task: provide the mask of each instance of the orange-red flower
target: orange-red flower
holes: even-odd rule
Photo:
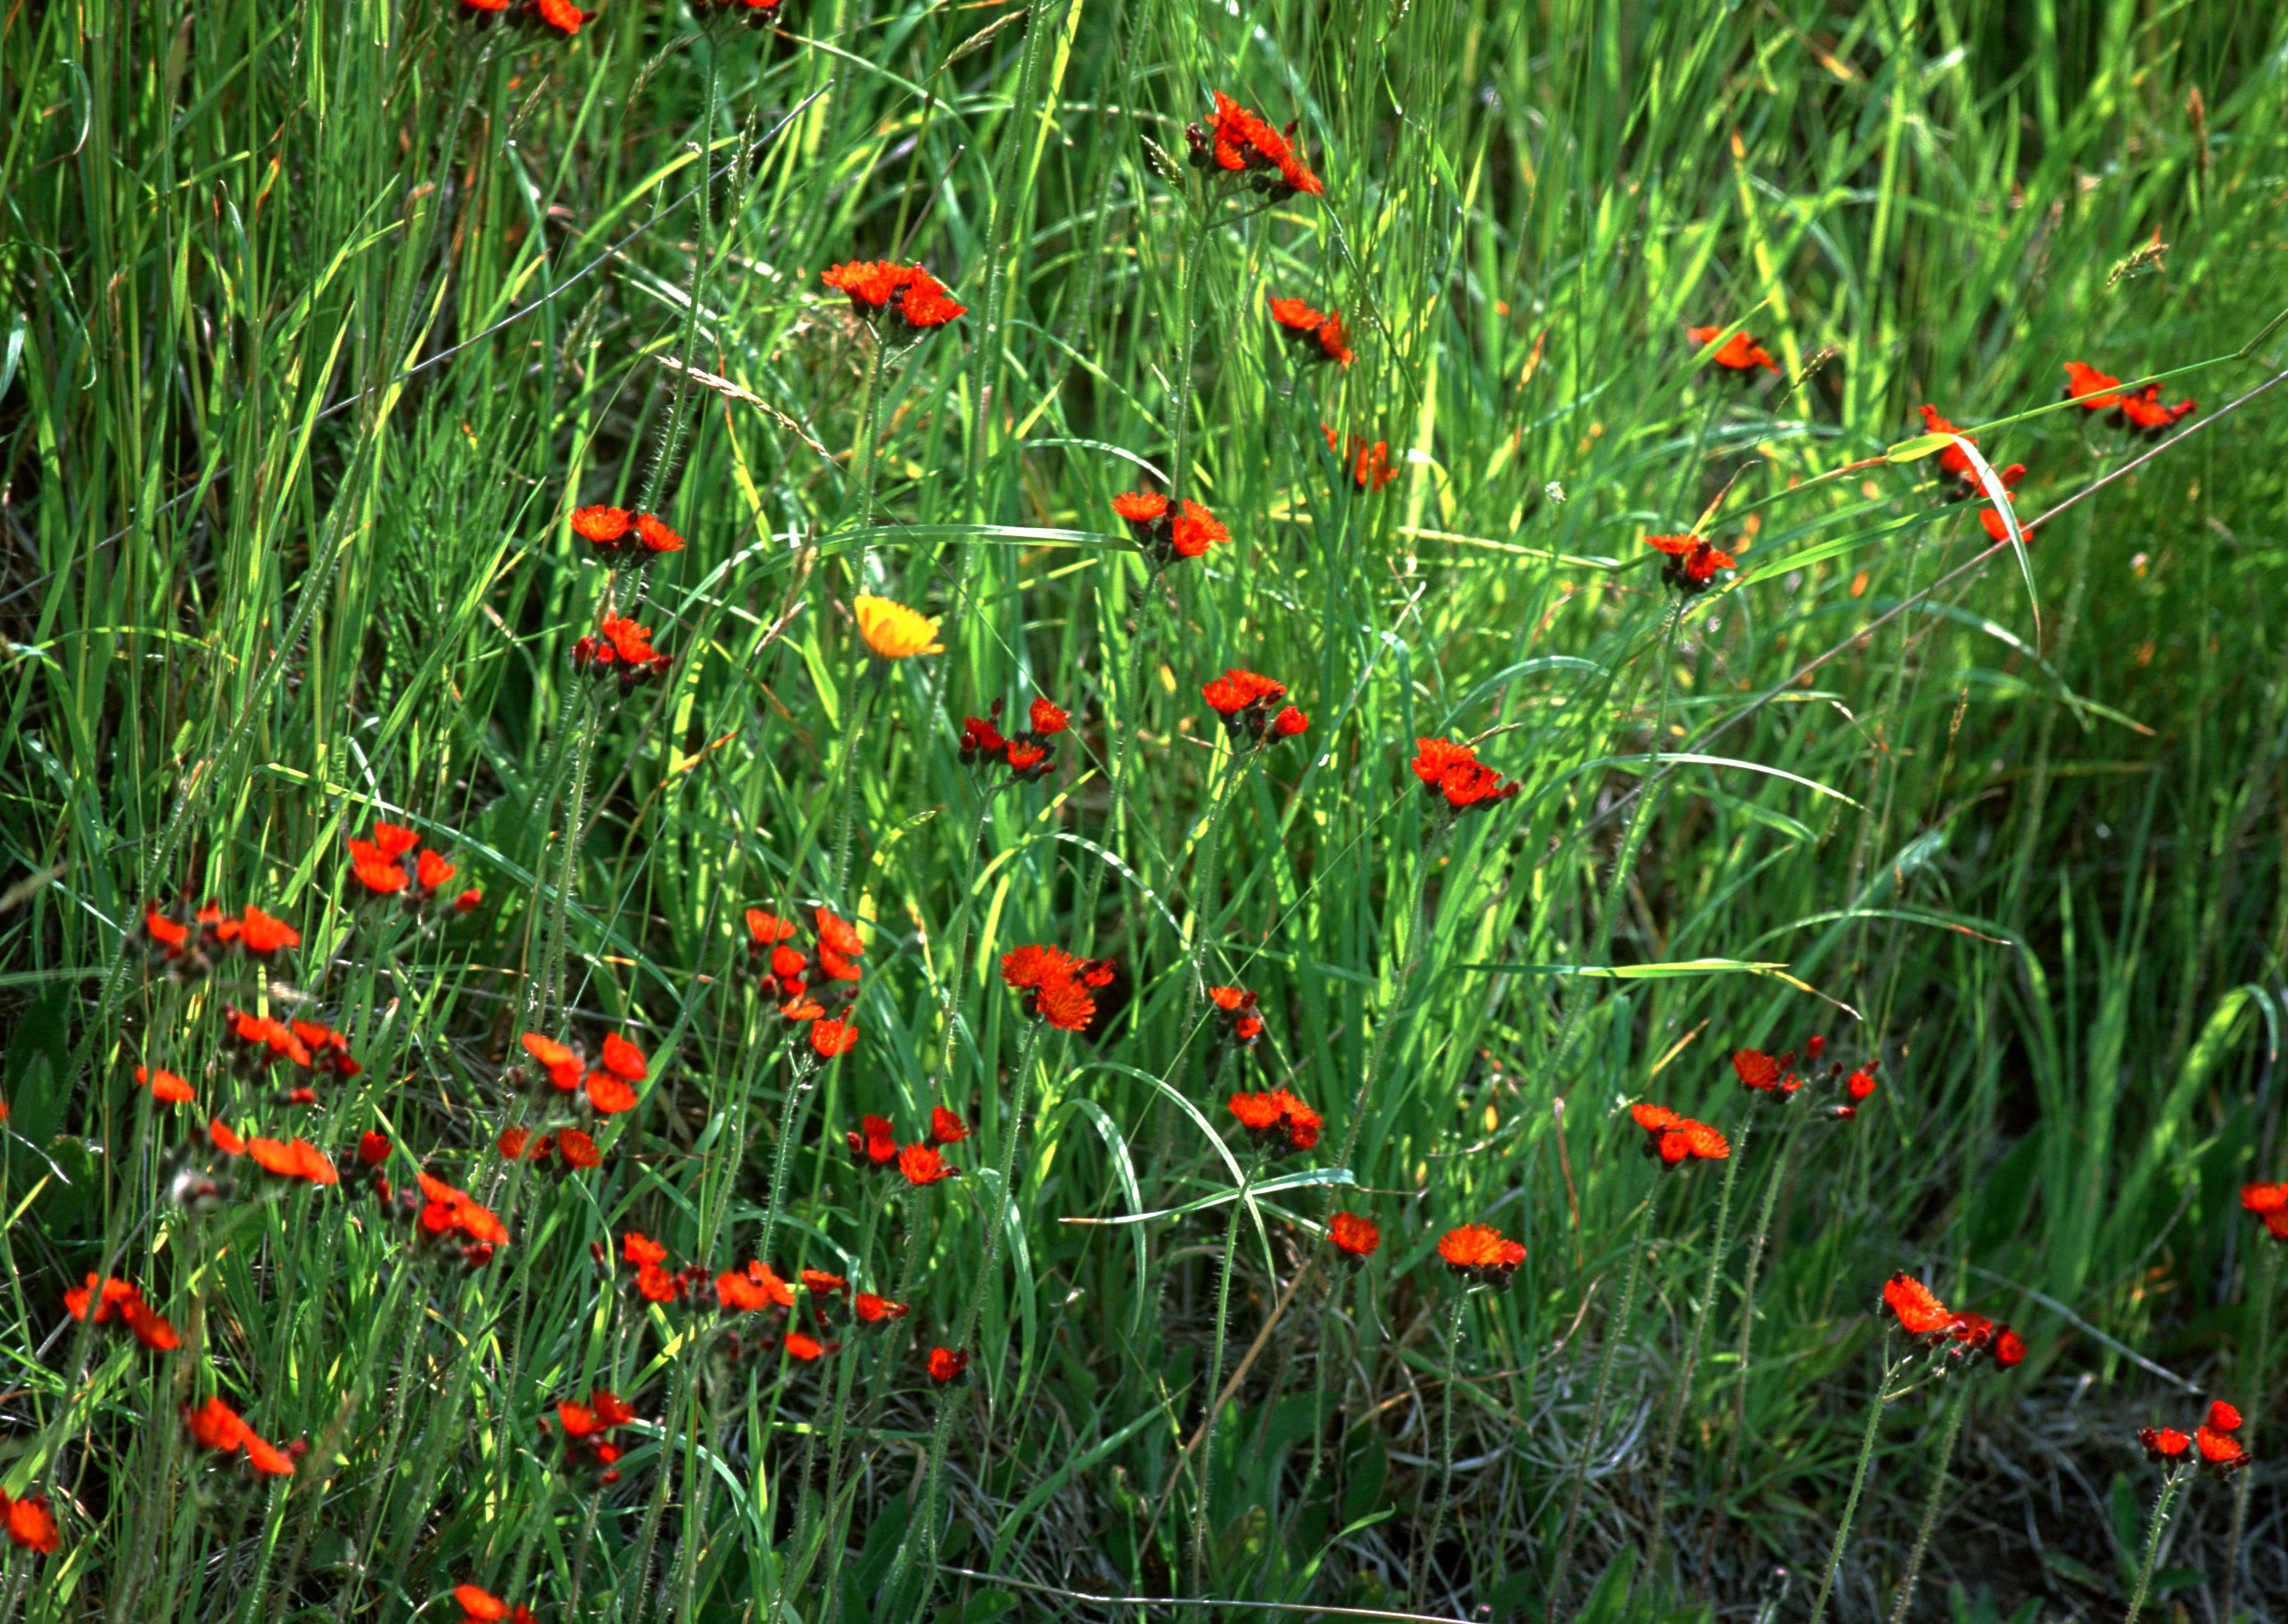
[[[1354,1260],[1362,1261],[1378,1249],[1380,1240],[1378,1227],[1362,1216],[1338,1211],[1329,1221],[1329,1238],[1339,1252]]]
[[[821,278],[829,286],[848,294],[854,312],[862,317],[882,316],[918,332],[942,326],[966,313],[965,307],[953,301],[947,289],[922,266],[901,266],[892,263],[859,261],[831,266]]]
[[[570,517],[571,527],[576,534],[601,548],[615,551],[629,534],[634,524],[634,515],[628,510],[608,505],[593,505],[575,510]]]
[[[1896,1317],[1901,1328],[1914,1336],[1934,1336],[1950,1334],[1958,1318],[1925,1284],[1901,1270],[1889,1278],[1883,1289],[1883,1301]]]
[[[163,1103],[187,1103],[195,1097],[190,1085],[182,1078],[166,1070],[149,1068],[139,1066],[135,1072],[135,1079],[139,1085],[147,1086],[155,1100]]]
[[[941,1105],[933,1107],[930,1143],[938,1146],[957,1143],[970,1137],[971,1129],[959,1115]]]
[[[1478,761],[1474,748],[1445,739],[1418,738],[1418,754],[1410,764],[1414,774],[1447,812],[1456,816],[1473,811],[1483,811],[1520,793],[1521,788]]]
[[[2152,1463],[2174,1466],[2183,1461],[2191,1446],[2193,1439],[2185,1433],[2171,1428],[2149,1428],[2139,1429],[2136,1436]]]
[[[1347,330],[1339,313],[1318,312],[1303,300],[1267,296],[1269,310],[1280,337],[1312,361],[1332,361],[1347,367],[1355,357],[1348,345]]]
[[[585,1074],[585,1089],[591,1105],[600,1114],[616,1114],[633,1108],[638,1100],[632,1084],[644,1081],[647,1073],[647,1059],[636,1045],[616,1034],[605,1035],[601,1047],[602,1066]]]
[[[657,650],[650,641],[650,630],[629,618],[606,614],[600,616],[598,635],[580,637],[575,643],[572,657],[574,670],[601,675],[616,674],[624,691],[662,677],[672,668],[672,657]]]
[[[267,958],[282,950],[298,947],[301,939],[298,931],[250,903],[244,909],[235,939],[245,952],[258,957]]]
[[[1715,1129],[1677,1113],[1672,1108],[1642,1101],[1631,1107],[1632,1119],[1648,1134],[1643,1151],[1648,1157],[1657,1158],[1664,1168],[1674,1168],[1691,1160],[1724,1160],[1731,1154],[1728,1140]]]
[[[901,1148],[897,1153],[897,1166],[900,1173],[912,1186],[922,1187],[957,1176],[959,1169],[945,1162],[941,1153],[934,1146],[925,1144],[913,1144]]]
[[[1029,728],[1005,737],[998,729],[1005,705],[998,698],[990,702],[989,719],[970,717],[965,719],[958,757],[964,766],[973,766],[981,761],[1003,764],[1021,780],[1036,780],[1047,775],[1053,766],[1053,737],[1067,728],[1070,714],[1044,697],[1035,697],[1029,710]]]
[[[599,1482],[607,1485],[618,1480],[620,1474],[616,1465],[624,1451],[609,1438],[611,1432],[634,1420],[634,1411],[610,1389],[593,1388],[584,1403],[570,1399],[559,1400],[554,1406],[566,1439],[565,1463],[597,1470]],[[470,1604],[462,1590],[455,1593],[465,1608]],[[547,1435],[548,1424],[544,1418],[540,1424],[544,1437]]]
[[[2238,1429],[2243,1420],[2238,1411],[2230,1404],[2220,1400],[2213,1401],[2203,1423],[2195,1432],[2195,1442],[2202,1465],[2223,1475],[2250,1464],[2252,1456],[2229,1434]]]
[[[1156,561],[1164,564],[1204,556],[1212,545],[1229,540],[1228,529],[1207,509],[1188,498],[1176,505],[1167,495],[1129,493],[1114,498],[1115,513],[1128,522],[1138,542]]]
[[[949,1350],[940,1347],[932,1349],[928,1357],[928,1371],[933,1381],[942,1385],[960,1380],[965,1375],[969,1364],[969,1353],[965,1350]]]
[[[2063,364],[2069,379],[2062,399],[2071,400],[2091,412],[2117,408],[2124,398],[2117,391],[2122,379],[2101,372],[2079,361],[2070,361]]]
[[[1234,1094],[1229,1102],[1230,1110],[1259,1146],[1280,1152],[1304,1152],[1315,1145],[1323,1124],[1322,1116],[1284,1089],[1267,1092]]]
[[[464,1614],[460,1624],[536,1624],[536,1616],[521,1603],[512,1607],[474,1585],[463,1584],[455,1588],[452,1596]],[[471,0],[462,0],[466,5]]]
[[[822,1058],[831,1059],[848,1051],[857,1042],[858,1031],[854,1021],[843,1018],[818,1018],[810,1028],[810,1041],[816,1054]]]
[[[878,1295],[861,1292],[854,1300],[854,1314],[861,1323],[869,1324],[893,1321],[906,1317],[910,1311],[910,1304],[893,1302]]]
[[[217,1396],[211,1396],[203,1406],[186,1406],[181,1415],[195,1442],[203,1448],[225,1454],[242,1449],[256,1472],[274,1476],[292,1476],[295,1469],[287,1454],[260,1438],[234,1410]]]
[[[1483,1224],[1465,1224],[1445,1232],[1437,1246],[1438,1256],[1457,1272],[1476,1283],[1505,1287],[1528,1255],[1524,1245],[1506,1240],[1496,1230]]]
[[[896,1161],[898,1149],[893,1124],[882,1117],[870,1113],[862,1116],[860,1129],[846,1131],[846,1142],[855,1158],[864,1166],[878,1168],[888,1167]]]
[[[1760,368],[1777,375],[1781,369],[1774,359],[1754,337],[1744,332],[1735,334],[1716,349],[1711,358],[1720,368],[1743,375]],[[1696,345],[1704,346],[1715,344],[1723,329],[1720,326],[1687,327],[1688,338]]]
[[[60,1548],[60,1532],[46,1495],[35,1493],[17,1500],[0,1489],[0,1520],[4,1520],[9,1539],[16,1547],[41,1555],[53,1554]]]
[[[155,1351],[168,1351],[179,1346],[179,1337],[168,1321],[148,1304],[137,1287],[127,1281],[113,1278],[102,1279],[90,1272],[83,1287],[67,1289],[64,1301],[71,1317],[99,1326],[109,1325],[127,1329],[144,1347]]]
[[[2275,1239],[2288,1242],[2288,1182],[2276,1183],[2254,1183],[2244,1185],[2239,1194],[2244,1208],[2260,1217]]]
[[[1086,1032],[1096,1017],[1096,1003],[1088,988],[1109,985],[1115,970],[1111,960],[1083,961],[1051,945],[1035,944],[1021,947],[1003,956],[1002,973],[1006,985],[1024,994],[1026,1013],[1060,1030]]]
[[[419,1217],[421,1232],[426,1237],[434,1238],[456,1232],[472,1241],[489,1246],[508,1243],[509,1232],[496,1214],[465,1192],[423,1171],[416,1176],[424,1203]]]
[[[1736,559],[1695,534],[1671,535],[1647,535],[1645,543],[1669,556],[1672,561],[1663,566],[1662,579],[1688,597],[1707,590],[1717,571],[1736,567]]]
[[[2123,393],[2115,415],[2117,424],[2130,428],[2149,440],[2158,440],[2179,420],[2192,414],[2197,408],[2191,399],[2181,400],[2173,407],[2163,405],[2159,399],[2160,387],[2157,383],[2146,385],[2141,391]]]
[[[1219,91],[1205,129],[1198,123],[1187,127],[1186,136],[1192,165],[1246,176],[1246,184],[1276,203],[1299,194],[1323,194],[1324,186],[1292,147],[1293,123],[1283,132]]]
[[[585,1069],[584,1058],[579,1052],[560,1042],[533,1033],[526,1033],[520,1036],[521,1046],[545,1069],[550,1082],[558,1091],[568,1093],[578,1088]]]
[[[1210,1000],[1217,1010],[1219,1023],[1226,1036],[1243,1046],[1251,1048],[1264,1031],[1264,1024],[1258,1012],[1258,995],[1251,990],[1232,986],[1214,986],[1208,989]]]
[[[1397,476],[1398,470],[1391,464],[1387,441],[1367,442],[1362,437],[1351,436],[1340,442],[1331,427],[1323,422],[1322,430],[1330,450],[1347,469],[1352,484],[1359,490],[1370,494],[1379,490]]]
[[[583,10],[570,0],[531,0],[531,15],[539,26],[567,38],[576,36],[582,25],[593,20],[598,13]]]
[[[338,1184],[340,1176],[331,1161],[312,1144],[298,1137],[284,1142],[255,1136],[248,1140],[248,1153],[263,1170],[282,1178],[304,1180],[316,1186]]]
[[[1279,706],[1288,693],[1285,685],[1273,679],[1243,669],[1227,669],[1222,676],[1202,685],[1203,699],[1220,716],[1227,730],[1235,739],[1245,737],[1259,744],[1270,744],[1306,731],[1308,718],[1292,705]]]
[[[1742,1084],[1752,1091],[1791,1094],[1802,1085],[1802,1079],[1788,1069],[1796,1057],[1792,1053],[1775,1057],[1752,1049],[1743,1049],[1733,1053],[1731,1063]]]

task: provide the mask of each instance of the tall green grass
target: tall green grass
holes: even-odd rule
[[[449,1618],[463,1581],[566,1619],[1140,1618],[1145,1596],[1513,1617],[1744,1607],[1827,1552],[1879,1365],[1876,1290],[1899,1267],[2027,1332],[2032,1358],[1976,1383],[1918,1613],[2111,1608],[2135,1585],[2145,1500],[2131,1429],[2229,1396],[2260,1458],[2276,1429],[2268,1244],[2234,1192],[2278,1176],[2288,675],[2279,617],[2285,390],[2219,410],[2282,372],[2288,165],[2281,23],[2222,6],[1752,8],[796,4],[775,32],[614,3],[571,40],[470,25],[449,5],[225,4],[197,9],[19,7],[5,20],[0,385],[8,1298],[4,1487],[53,1497],[61,1550],[9,1557],[14,1616]],[[2196,433],[2035,527],[2022,574],[1922,462],[1881,463],[1927,401],[1971,427],[2052,403],[2070,359],[2197,395]],[[377,1209],[258,1185],[204,1219],[168,1204],[169,1152],[212,1114],[346,1148],[369,1127],[507,1216],[515,1242],[475,1274],[417,1264]],[[640,1306],[589,1260],[634,1228],[687,1260],[831,1268],[914,1307],[814,1367],[726,1363],[710,1315]],[[1650,1096],[1741,1134],[1729,1052],[1819,1034],[1883,1081],[1859,1120],[1748,1135],[1732,1212],[1773,1215],[1744,1344],[1742,1217],[1716,1259],[1709,1170],[1656,1177],[1617,1105]],[[502,1080],[525,1032],[635,1034],[655,1061],[640,1108],[598,1130],[607,1164],[557,1185],[491,1149],[527,1107]],[[818,1067],[751,990],[743,907],[866,921],[857,1050]],[[2277,1616],[2288,1565],[2264,1465],[2191,1495],[2155,1583],[2196,1607]],[[665,684],[600,703],[569,666],[608,579],[566,518],[599,501],[656,509],[691,547],[609,590],[677,659]],[[1957,1381],[1889,1407],[1832,1613],[1888,1612]],[[234,965],[198,986],[144,973],[141,907],[182,894],[279,911],[304,935],[277,987]],[[351,908],[343,840],[379,815],[414,825],[487,894],[468,921],[421,932]],[[224,1066],[220,1006],[262,1002],[349,1031],[366,1073],[292,1113]],[[1298,130],[1326,198],[1215,202],[1183,139],[1219,89]],[[2145,450],[2075,408],[1981,433],[2031,522]],[[1133,994],[1100,1041],[1032,1032],[996,966],[1029,941],[1116,955]],[[818,273],[893,253],[926,262],[970,308],[947,332],[882,350]],[[1076,716],[1054,777],[989,795],[957,758],[960,718],[1041,693]],[[1287,1086],[1328,1116],[1313,1184],[1261,1191],[1221,1102],[1238,1087]],[[973,1123],[959,1181],[892,1199],[842,1149],[862,1112],[918,1137],[936,1102]],[[180,1440],[176,1409],[213,1390],[309,1453],[285,1487],[240,1483]],[[1232,544],[1159,574],[1125,540],[1111,497],[1173,482],[1230,525]],[[1303,741],[1235,757],[1196,693],[1227,664],[1276,676],[1311,717]],[[1426,734],[1474,739],[1521,794],[1444,832],[1403,764]],[[60,1293],[95,1270],[138,1279],[187,1343],[159,1361],[82,1335]],[[534,1424],[596,1384],[634,1398],[634,1447],[600,1493]],[[1529,1246],[1511,1290],[1453,1308],[1439,1233],[1483,1220]],[[1704,515],[1738,574],[1679,606],[1640,541]],[[943,615],[942,655],[871,661],[848,611],[868,591]],[[1301,368],[1267,329],[1267,291],[1344,312],[1358,362]],[[1254,1057],[1216,1056],[1201,979],[1258,991],[1269,1030]],[[1736,385],[1683,337],[1709,321],[1760,335],[1785,375]],[[1315,1238],[1337,1206],[1378,1220],[1382,1249],[1352,1274]],[[1400,479],[1361,495],[1321,430],[1388,443]],[[936,1391],[920,1361],[975,1315],[970,1382]],[[154,1107],[137,1064],[190,1077],[198,1109]],[[1719,1282],[1689,1391],[1678,1390],[1707,1279]]]

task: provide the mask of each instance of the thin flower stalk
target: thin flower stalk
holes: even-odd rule
[[[1227,1334],[1230,1287],[1241,1217],[1248,1204],[1248,1195],[1259,1159],[1246,1167],[1227,1221],[1219,1271],[1209,1377],[1203,1392],[1209,1407],[1205,1418],[1192,1532],[1196,1594],[1206,1596],[1212,1579],[1209,1554],[1209,1501],[1212,1469],[1212,1430],[1218,1416],[1217,1398],[1222,1378],[1224,1346]]]
[[[1457,1362],[1459,1335],[1472,1287],[1465,1287],[1458,1290],[1450,1312],[1446,1336],[1442,1414],[1439,1491],[1431,1501],[1431,1516],[1426,1535],[1417,1549],[1415,1563],[1411,1564],[1407,1595],[1421,1606],[1432,1604],[1426,1587],[1448,1504],[1451,1497],[1455,1440],[1453,1413],[1454,1390],[1458,1380]]]
[[[1896,1360],[1887,1359],[1873,1400],[1869,1406],[1867,1419],[1849,1492],[1837,1526],[1810,1614],[1810,1624],[1821,1624],[1828,1597],[1831,1594],[1864,1485],[1885,1407],[1898,1396],[1890,1390],[1890,1382],[1904,1367],[1908,1354]]]
[[[1903,1624],[1940,1509],[1952,1456],[1970,1398],[1966,1386],[1954,1398],[1938,1450],[1928,1496],[1887,1624]]]
[[[2123,1624],[2135,1624],[2150,1589],[2151,1580],[2165,1532],[2177,1499],[2190,1473],[2185,1470],[2171,1470],[2165,1476],[2153,1509],[2138,1575]]]
[[[1648,1193],[1628,1241],[1629,1257],[1620,1299],[1607,1325],[1591,1410],[1576,1466],[1548,1594],[1547,1617],[1554,1618],[1578,1526],[1578,1515],[1608,1398],[1615,1354],[1621,1341],[1628,1336],[1654,1202]]]
[[[2240,1384],[2251,1397],[2267,1392],[2273,1343],[2273,1316],[2280,1265],[2281,1247],[2265,1246],[2260,1267],[2254,1304],[2255,1345],[2247,1376]],[[2231,1620],[2253,1474],[2239,1473],[2235,1486],[2232,1519],[2226,1550],[2222,1604],[2218,1616]],[[2259,1405],[2249,1405],[2252,1440],[2262,1412]]]
[[[1674,1448],[1684,1414],[1692,1405],[1692,1384],[1712,1311],[1729,1234],[1728,1218],[1736,1175],[1754,1126],[1753,1117],[1742,1118],[1732,1155],[1726,1160],[1705,1281],[1696,1308],[1690,1337],[1676,1382],[1656,1460],[1651,1539],[1645,1568],[1648,1582],[1659,1584],[1659,1563],[1666,1546],[1665,1501],[1671,1479]]]
[[[1722,1520],[1724,1498],[1728,1493],[1737,1462],[1740,1440],[1744,1425],[1747,1382],[1754,1326],[1754,1303],[1761,1259],[1766,1250],[1778,1195],[1787,1178],[1797,1136],[1790,1132],[1784,1138],[1780,1155],[1766,1188],[1744,1271],[1740,1334],[1735,1359],[1733,1419],[1715,1502],[1711,1513],[1700,1567],[1699,1588],[1705,1593],[1712,1564],[1715,1539]]]

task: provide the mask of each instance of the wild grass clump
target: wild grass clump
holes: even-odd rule
[[[0,1619],[1093,1620],[1334,1609],[1454,1619],[2280,1617],[2288,1576],[2275,1467],[2284,995],[2288,402],[2288,24],[2244,11],[1609,7],[760,4],[219,4],[194,11],[22,7],[5,20],[0,401],[5,1263]]]

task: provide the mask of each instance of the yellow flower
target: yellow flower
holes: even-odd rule
[[[902,660],[920,654],[938,654],[945,651],[934,640],[940,622],[886,598],[861,594],[854,600],[862,634],[872,651],[886,659]]]

